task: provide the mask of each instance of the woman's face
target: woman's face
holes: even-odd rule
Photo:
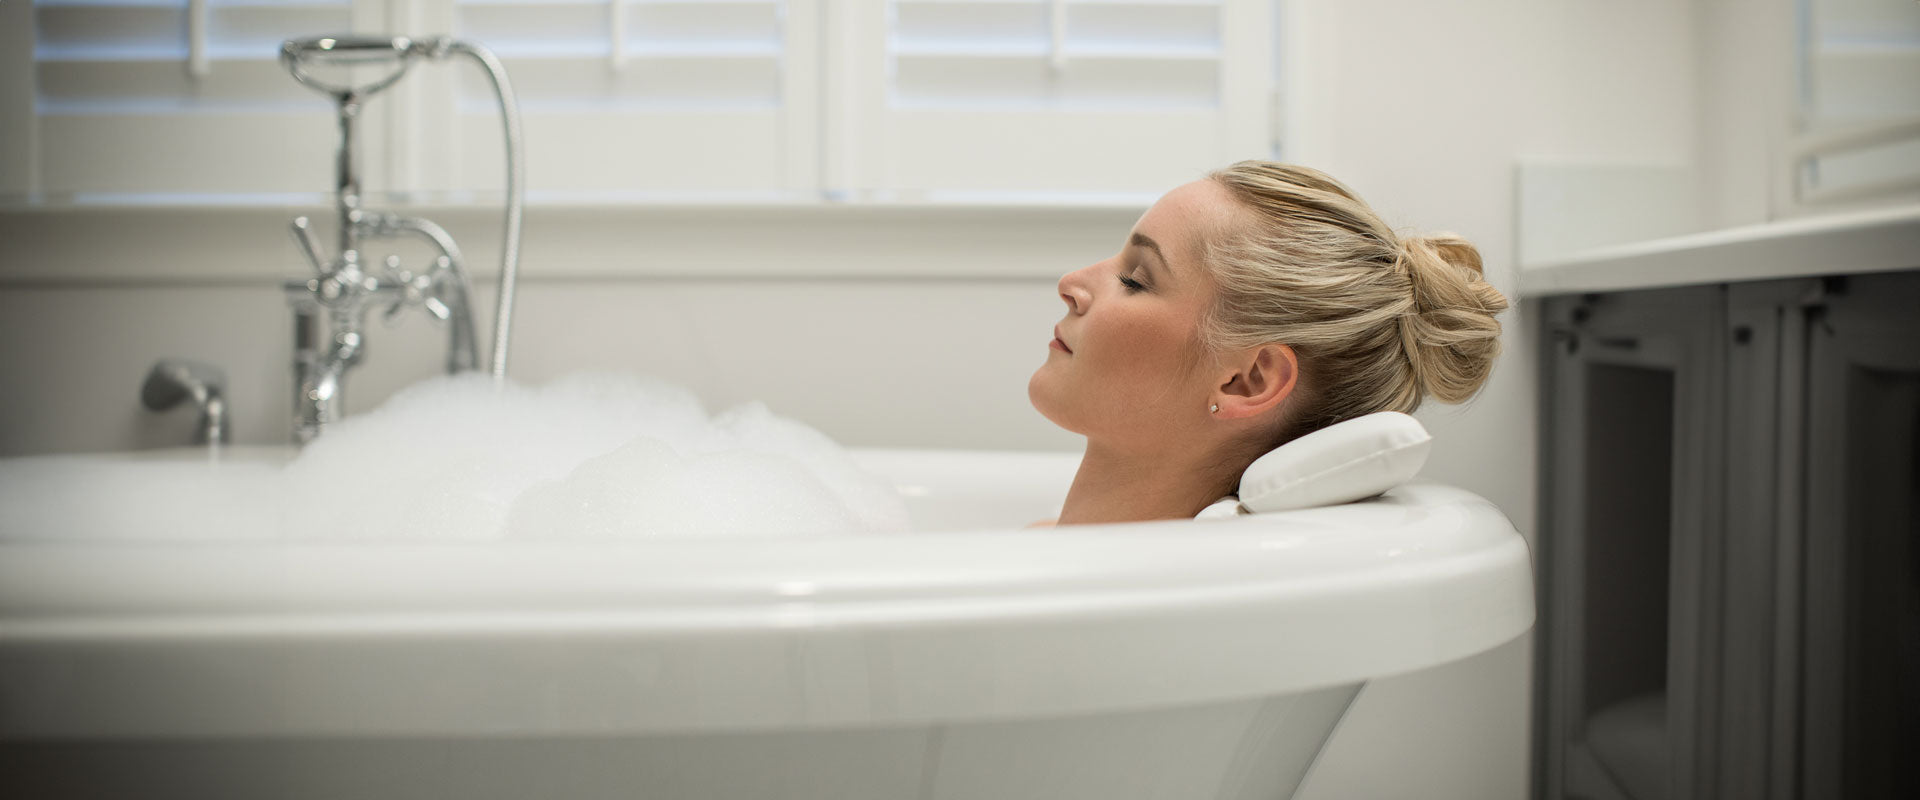
[[[1029,380],[1029,396],[1038,411],[1065,429],[1110,442],[1149,444],[1160,439],[1181,436],[1188,428],[1205,423],[1215,376],[1202,366],[1206,353],[1198,337],[1198,323],[1215,298],[1213,280],[1201,260],[1204,240],[1230,224],[1235,202],[1223,187],[1209,179],[1174,188],[1141,217],[1118,254],[1062,276],[1057,289],[1067,309],[1045,361]]]

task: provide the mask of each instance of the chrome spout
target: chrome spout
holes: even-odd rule
[[[339,386],[338,373],[323,378],[322,355],[318,348],[320,306],[313,300],[318,280],[287,282],[285,289],[293,314],[294,357],[292,363],[295,391],[293,436],[296,443],[303,445],[317,437],[327,424],[337,418],[336,402]]]
[[[359,363],[364,354],[364,338],[361,330],[364,324],[365,302],[356,302],[350,307],[329,307],[313,299],[322,292],[318,288],[319,280],[289,282],[285,287],[294,313],[294,345],[295,413],[294,440],[303,445],[317,437],[343,414],[346,370]],[[321,349],[319,342],[319,315],[325,309],[333,332],[327,348]]]
[[[144,407],[153,411],[165,411],[190,400],[201,411],[193,442],[217,448],[229,439],[230,428],[225,399],[226,375],[218,367],[200,362],[182,359],[162,359],[154,364],[143,384],[140,397]]]

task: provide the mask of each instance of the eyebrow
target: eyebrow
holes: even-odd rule
[[[1151,250],[1155,254],[1164,270],[1171,276],[1172,269],[1159,245],[1152,239],[1140,233],[1136,232],[1131,235],[1129,244]]]

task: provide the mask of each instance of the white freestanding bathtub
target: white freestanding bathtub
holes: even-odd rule
[[[1364,681],[1469,656],[1508,641],[1530,627],[1534,609],[1528,549],[1508,521],[1489,502],[1457,489],[1416,483],[1360,504],[1233,519],[1019,530],[1056,510],[1077,460],[1071,455],[873,450],[855,456],[901,486],[920,533],[735,539],[667,538],[635,542],[329,543],[275,541],[275,512],[250,488],[273,473],[274,452],[235,452],[221,466],[183,467],[201,453],[86,456],[13,461],[0,488],[0,777],[12,797],[857,798],[1288,798]],[[141,498],[90,497],[91,475],[144,486]]]

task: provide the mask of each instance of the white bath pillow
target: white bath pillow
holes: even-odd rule
[[[1375,496],[1406,482],[1420,470],[1430,449],[1431,437],[1419,422],[1407,414],[1388,411],[1365,415],[1324,428],[1287,443],[1255,460],[1244,473],[1240,485],[1239,504],[1251,513],[1272,512],[1345,503]]]
[[[1230,495],[1212,503],[1197,514],[1194,518],[1199,520],[1218,519],[1227,519],[1246,514],[1246,510],[1240,505],[1238,497]]]

